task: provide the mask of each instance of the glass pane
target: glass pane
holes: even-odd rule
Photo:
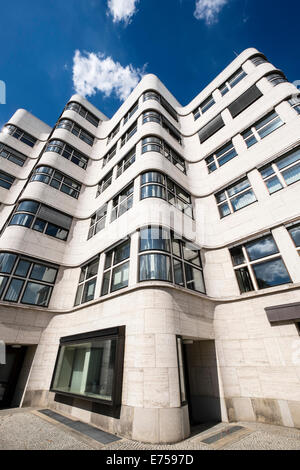
[[[96,275],[97,275],[98,271],[99,261],[99,259],[96,259],[96,260],[89,264],[87,268],[86,280],[87,279],[88,279]]]
[[[40,232],[43,232],[45,228],[46,224],[46,222],[40,219],[36,219],[33,225],[32,229]]]
[[[38,264],[34,264],[30,277],[32,279],[38,280],[50,283],[54,283],[57,272],[57,269],[52,268],[42,265]]]
[[[231,203],[233,207],[234,212],[235,211],[239,210],[256,201],[256,198],[252,190],[249,190],[231,199]]]
[[[276,164],[279,170],[280,170],[296,162],[300,159],[300,149],[297,150],[292,152],[276,161]]]
[[[165,192],[165,188],[161,186],[152,184],[151,185],[143,186],[141,189],[141,199],[149,198],[151,197],[155,197],[163,199],[166,199]]]
[[[193,290],[203,293],[205,293],[205,289],[204,284],[202,271],[199,270],[187,264],[185,264],[186,283],[186,287]]]
[[[276,245],[272,236],[273,235],[270,235],[255,241],[247,243],[245,245],[249,258],[251,261],[271,255],[278,253],[278,249]]]
[[[129,262],[127,262],[113,269],[112,276],[112,281],[111,290],[112,292],[117,290],[128,286],[129,274]]]
[[[151,228],[147,228],[141,229],[140,234],[140,251],[155,250],[170,251],[170,232],[164,229],[156,227]]]
[[[298,227],[292,227],[288,229],[289,232],[296,246],[299,247],[300,245],[300,226],[296,226]]]
[[[50,294],[52,288],[49,286],[44,285],[30,282],[28,282],[25,289],[21,302],[27,304],[43,306],[47,306]]]
[[[253,284],[247,267],[245,267],[237,270],[235,270],[235,272],[240,290],[241,293],[249,292],[254,290]]]
[[[300,177],[300,162],[292,167],[282,172],[282,174],[285,180],[287,185],[289,185],[299,181]]]
[[[265,181],[266,184],[270,194],[272,194],[283,188],[283,187],[277,176],[275,176]]]
[[[125,243],[116,248],[115,250],[114,265],[115,265],[128,258],[129,258],[130,254],[130,241],[129,241]]]
[[[20,293],[25,281],[23,280],[16,279],[12,279],[10,283],[9,287],[4,298],[4,300],[8,301],[17,302],[19,297]]]
[[[184,242],[186,243],[183,243],[183,255],[185,260],[198,266],[202,265],[200,263],[200,261],[199,250],[192,244],[188,242]]]
[[[82,302],[83,303],[90,301],[94,299],[94,295],[96,283],[96,278],[86,282],[84,285],[84,289],[83,293]]]
[[[104,273],[103,278],[102,289],[101,294],[102,296],[108,294],[109,290],[110,277],[111,271],[107,271],[109,272]]]
[[[256,264],[252,266],[258,285],[259,289],[261,289],[283,284],[291,282],[291,279],[281,258],[268,261],[262,263]]]
[[[230,252],[232,259],[233,265],[236,266],[245,263],[245,259],[241,245],[240,247],[236,247],[231,249]]]
[[[0,297],[1,297],[6,285],[8,278],[9,277],[4,276],[0,276]]]
[[[160,254],[149,254],[140,256],[140,281],[147,280],[154,280],[171,281],[171,277],[170,260],[169,256],[164,255]]]
[[[18,225],[26,227],[30,227],[33,220],[33,216],[28,214],[17,214],[13,216],[9,224],[10,225]]]
[[[177,338],[177,345],[178,359],[179,377],[180,387],[181,403],[187,402],[186,401],[186,390],[185,386],[184,369],[183,355],[182,348],[182,340],[181,338]]]
[[[228,193],[229,196],[231,197],[236,194],[250,187],[250,183],[249,183],[248,179],[244,179],[246,180],[241,181],[233,186],[232,186],[227,189]]]
[[[77,290],[75,299],[75,303],[74,305],[76,306],[80,304],[81,302],[83,288],[84,284],[80,284],[82,285],[79,285]]]
[[[174,275],[174,280],[175,284],[182,286],[184,286],[183,270],[182,263],[182,262],[175,259],[173,259]]]
[[[17,211],[20,212],[29,212],[33,214],[35,214],[37,211],[39,207],[39,203],[32,201],[22,201],[18,206]]]
[[[262,139],[278,128],[283,125],[283,123],[279,117],[277,118],[269,124],[268,124],[262,129],[258,131],[259,134],[261,138]]]
[[[23,260],[20,260],[15,271],[15,275],[18,276],[23,277],[27,277],[31,263],[27,261]]]
[[[17,256],[12,254],[6,253],[0,253],[0,272],[3,273],[11,273]]]

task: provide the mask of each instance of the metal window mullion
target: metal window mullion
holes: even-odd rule
[[[283,187],[287,187],[288,186],[281,172],[281,169],[280,171],[275,163],[274,163],[271,165],[275,173],[275,174],[279,180]],[[272,176],[271,174],[270,178]]]

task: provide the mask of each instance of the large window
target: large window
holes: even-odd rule
[[[174,120],[178,121],[178,118],[177,113],[173,107],[158,93],[155,91],[151,90],[144,93],[144,101],[150,100],[154,100],[160,103],[162,106],[170,115]]]
[[[241,68],[239,68],[224,84],[219,87],[219,90],[223,96],[226,94],[234,87],[247,75],[245,71]]]
[[[121,139],[121,147],[123,147],[131,138],[137,131],[137,122],[136,120],[122,136]]]
[[[215,101],[212,95],[211,95],[206,99],[193,111],[194,119],[195,121],[212,107],[215,103]]]
[[[85,130],[80,127],[79,125],[72,121],[68,119],[63,119],[58,122],[58,123],[56,127],[59,129],[65,129],[67,130],[76,136],[89,145],[92,146],[94,142],[94,137],[89,133]]]
[[[56,210],[32,200],[25,200],[19,203],[10,220],[8,225],[17,225],[32,229],[39,232],[66,242],[72,222],[72,217],[57,211]]]
[[[280,127],[284,124],[281,119],[275,111],[273,111],[267,115],[252,126],[246,130],[241,134],[248,148],[255,144]]]
[[[281,157],[274,162],[263,167],[260,170],[261,175],[266,184],[270,194],[272,194],[300,180],[300,148],[298,148]]]
[[[185,162],[183,158],[169,146],[166,142],[159,138],[154,136],[147,136],[142,141],[142,153],[151,152],[149,151],[155,152],[159,152],[181,171],[184,173],[186,172]]]
[[[0,187],[2,187],[9,190],[14,182],[15,180],[15,178],[13,176],[9,175],[8,174],[1,171],[0,172]]]
[[[97,197],[101,194],[111,185],[112,181],[113,172],[111,171],[99,182],[98,186],[96,196]]]
[[[91,113],[88,111],[81,105],[75,102],[71,102],[67,104],[66,109],[67,110],[71,110],[76,112],[81,116],[87,120],[89,122],[96,127],[98,127],[100,120]]]
[[[170,282],[175,284],[198,292],[205,293],[205,289],[200,255],[200,251],[194,244],[176,237],[174,233],[162,227],[147,227],[140,230],[140,244],[139,267],[139,281],[158,280]]]
[[[4,126],[3,131],[4,132],[9,134],[13,137],[19,140],[27,145],[31,147],[33,147],[37,141],[37,139],[13,125],[7,124],[9,125]]]
[[[264,56],[260,55],[256,55],[251,58],[251,62],[256,66],[259,66],[261,64],[268,63],[268,61]]]
[[[160,124],[181,146],[182,142],[181,136],[179,132],[165,117],[158,112],[153,110],[151,110],[143,113],[143,124],[147,123],[148,122],[154,122]]]
[[[87,168],[88,158],[86,157],[80,152],[64,142],[59,140],[51,140],[46,147],[45,152],[55,152],[61,155],[65,158],[69,160],[73,163],[79,166],[80,168],[85,169]]]
[[[120,193],[113,199],[113,206],[111,218],[111,222],[118,218],[122,215],[127,211],[132,208],[133,202],[133,198],[134,184],[132,183],[128,186]]]
[[[50,389],[54,392],[65,395],[80,398],[97,403],[97,410],[102,414],[106,414],[115,418],[119,418],[120,414],[122,389],[125,335],[125,326],[118,327],[61,338],[60,345]]]
[[[215,171],[220,167],[238,155],[233,144],[231,140],[231,142],[226,144],[219,149],[213,154],[206,158],[205,160],[208,170],[209,174]]]
[[[287,82],[287,80],[284,75],[278,72],[273,72],[275,73],[271,73],[266,76],[267,80],[274,86],[275,86],[281,83]]]
[[[75,306],[88,302],[94,299],[95,290],[97,278],[99,263],[99,257],[90,262],[86,265],[81,268],[80,278],[79,279],[79,283],[75,299]]]
[[[155,197],[160,198],[166,200],[186,215],[193,217],[192,203],[190,194],[189,194],[168,177],[159,172],[151,171],[152,172],[143,173],[141,176],[141,199],[147,199],[145,198]]]
[[[25,162],[27,157],[5,145],[0,143],[0,157],[4,158],[13,163],[19,166],[23,166]]]
[[[103,161],[102,168],[104,168],[112,158],[116,155],[117,145],[116,143],[107,154],[103,157]]]
[[[40,166],[35,169],[30,180],[31,182],[36,181],[41,182],[47,184],[56,189],[74,198],[78,199],[81,189],[81,185],[74,180],[66,176],[62,173],[53,169],[53,168],[46,166]]]
[[[230,251],[235,272],[241,293],[267,288],[292,282],[282,259],[279,255],[279,252],[272,235],[268,235],[256,240],[252,241],[231,249]]]
[[[15,254],[2,252],[0,255],[0,298],[5,301],[17,303],[18,302],[25,304],[47,307],[49,303],[54,284],[57,276],[58,267],[40,262],[24,256],[19,256]]]
[[[257,200],[249,182],[248,178],[244,178],[244,179],[220,192],[215,195],[221,219],[251,204]]]
[[[136,154],[136,149],[135,147],[130,151],[129,151],[123,159],[118,163],[117,168],[116,178],[117,178],[122,174],[135,162]]]
[[[92,237],[105,228],[107,211],[107,204],[106,202],[91,218],[90,226],[88,234],[88,239],[92,238]]]
[[[103,296],[109,293],[119,290],[128,286],[129,278],[129,268],[130,246],[130,239],[115,248],[106,253],[102,286],[101,295]]]

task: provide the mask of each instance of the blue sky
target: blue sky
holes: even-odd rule
[[[186,104],[202,90],[237,54],[249,47],[256,47],[266,54],[272,63],[283,70],[291,81],[300,79],[298,43],[298,29],[295,25],[295,19],[300,17],[300,1],[287,0],[283,3],[275,0],[61,0],[14,0],[14,2],[4,2],[1,8],[1,30],[0,80],[5,81],[7,89],[6,104],[0,104],[0,125],[7,121],[17,108],[24,108],[49,124],[54,125],[65,104],[76,88],[82,92],[95,94],[85,97],[110,118],[143,73],[155,73],[182,104]],[[73,76],[75,51],[79,51],[75,63],[75,82]]]

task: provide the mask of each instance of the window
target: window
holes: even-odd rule
[[[249,148],[260,140],[261,140],[271,133],[273,132],[284,124],[281,119],[275,111],[268,114],[260,120],[255,123],[252,127],[246,130],[241,134],[248,148]]]
[[[199,130],[198,134],[200,142],[201,143],[203,143],[225,126],[222,116],[219,114],[213,119]]]
[[[108,136],[107,141],[107,146],[111,141],[118,133],[120,129],[120,123],[118,123],[118,124],[111,132]]]
[[[300,113],[300,95],[298,95],[291,97],[288,101],[288,102],[295,110],[299,115]]]
[[[118,144],[115,144],[108,153],[104,156],[103,161],[102,169],[103,168],[104,168],[112,158],[116,155],[117,145]]]
[[[145,198],[155,197],[163,199],[167,201],[178,209],[186,215],[193,217],[192,203],[190,194],[189,194],[179,186],[170,178],[166,176],[159,172],[151,171],[152,172],[143,173],[141,176],[141,199],[147,199]]]
[[[226,94],[235,86],[247,75],[245,71],[241,68],[239,68],[224,84],[219,87],[219,90],[223,96]]]
[[[173,107],[158,93],[152,90],[151,90],[144,93],[144,101],[150,100],[154,100],[160,103],[162,106],[176,122],[178,119],[177,113]]]
[[[96,197],[97,197],[101,194],[110,186],[112,182],[112,177],[113,173],[111,170],[99,183],[98,185]]]
[[[287,227],[287,229],[297,249],[299,256],[300,254],[300,224],[298,223]]]
[[[69,103],[68,103],[65,110],[69,110],[77,112],[78,114],[84,118],[93,125],[93,126],[98,127],[100,120],[91,113],[88,111],[81,105],[75,102],[71,102]]]
[[[136,148],[134,147],[131,151],[127,153],[125,157],[118,163],[117,167],[117,171],[116,178],[117,178],[122,174],[135,162],[136,154]]]
[[[9,190],[14,182],[15,180],[16,179],[12,176],[8,175],[8,174],[1,171],[0,172],[0,187],[2,187]]]
[[[132,126],[130,126],[126,133],[124,133],[121,139],[121,147],[123,147],[137,131],[137,121],[134,122]]]
[[[268,61],[264,56],[260,55],[257,55],[251,58],[251,62],[256,66],[257,66],[264,63],[268,63]]]
[[[175,127],[163,116],[159,113],[153,110],[151,110],[144,113],[143,114],[143,124],[147,123],[148,122],[155,122],[159,124],[181,145],[182,143],[181,137],[179,133]]]
[[[138,101],[137,101],[126,114],[124,117],[123,125],[125,125],[127,122],[134,114],[138,109]]]
[[[290,152],[281,157],[274,162],[263,167],[260,170],[261,175],[266,184],[270,194],[272,194],[300,180],[300,148],[298,148]]]
[[[74,122],[68,119],[63,119],[58,122],[57,126],[57,129],[65,129],[67,130],[76,136],[89,145],[92,146],[94,142],[94,137],[89,133],[83,129]]]
[[[123,326],[61,338],[54,372],[51,384],[50,390],[59,394],[81,398],[95,403],[98,412],[105,415],[116,418],[120,418],[121,402],[121,396],[123,377],[124,350],[125,338],[125,327]]]
[[[102,286],[101,295],[102,296],[115,291],[119,290],[128,286],[129,278],[129,261],[127,261],[130,256],[130,239],[115,248],[106,253]]]
[[[235,272],[241,293],[267,288],[292,282],[281,257],[278,256],[279,252],[272,235],[267,235],[257,240],[251,241],[230,250],[232,260]]]
[[[88,302],[94,299],[95,290],[97,278],[99,263],[99,259],[98,257],[83,267],[81,269],[80,277],[76,295],[75,300],[75,306]]]
[[[23,166],[25,162],[27,157],[5,145],[0,143],[0,157],[4,158],[13,163],[17,165],[22,167]]]
[[[2,252],[0,255],[0,296],[1,300],[12,302],[47,307],[49,303],[54,284],[56,279],[58,268],[57,266],[43,263],[23,256],[19,256],[15,254]]]
[[[122,215],[127,211],[132,208],[133,202],[133,196],[134,186],[132,182],[129,186],[128,186],[120,193],[113,199],[113,206],[111,218],[111,223]]]
[[[195,121],[207,111],[215,104],[215,101],[212,95],[210,95],[207,99],[202,102],[193,112],[194,118]]]
[[[255,102],[261,97],[263,96],[263,95],[256,85],[254,85],[251,87],[232,103],[228,106],[228,110],[229,110],[233,118],[237,117],[240,114]]]
[[[36,201],[26,200],[19,203],[10,220],[8,226],[17,225],[32,229],[66,242],[72,222],[72,217],[57,211]]]
[[[175,166],[184,173],[186,173],[185,161],[182,157],[169,146],[166,142],[159,138],[154,136],[147,136],[142,141],[142,152],[143,154],[150,151],[162,153],[161,154],[165,157]]]
[[[22,142],[31,147],[35,147],[34,146],[37,141],[37,139],[13,125],[7,124],[9,125],[4,126],[3,131],[11,135]]]
[[[215,195],[221,219],[251,204],[257,200],[255,196],[247,177]]]
[[[30,182],[38,181],[47,184],[56,189],[74,198],[78,199],[81,189],[81,185],[74,180],[66,176],[62,173],[57,171],[50,167],[46,166],[40,166],[35,169],[31,177]]]
[[[86,157],[80,152],[62,141],[58,140],[51,140],[46,147],[45,152],[55,152],[61,155],[65,158],[69,160],[73,163],[77,165],[81,168],[85,170],[87,168],[88,158]]]
[[[90,228],[88,234],[88,239],[92,238],[92,237],[105,228],[107,211],[107,204],[105,204],[91,217]]]
[[[274,73],[268,74],[266,77],[269,82],[274,86],[275,86],[281,83],[287,82],[287,80],[284,75],[278,72],[276,72]]]
[[[226,144],[223,146],[213,154],[206,158],[205,161],[208,168],[208,172],[211,173],[215,171],[220,167],[238,155],[233,144],[231,140],[231,142]]]
[[[193,244],[176,237],[174,233],[162,227],[147,227],[140,230],[140,244],[139,267],[139,281],[156,280],[166,281],[198,292],[205,293],[205,289],[201,261],[199,249]]]

